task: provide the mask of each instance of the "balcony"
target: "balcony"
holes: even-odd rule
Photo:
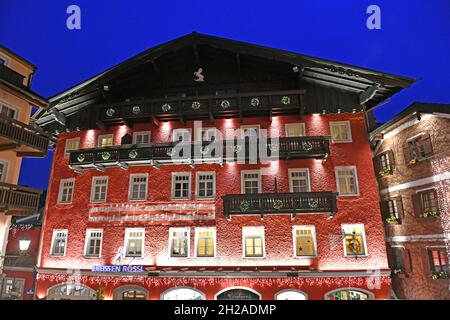
[[[283,91],[275,91],[242,93],[218,95],[210,95],[190,97],[164,98],[140,100],[129,102],[114,102],[100,106],[99,111],[98,120],[103,123],[110,124],[117,124],[126,121],[148,121],[148,119],[153,119],[153,121],[180,121],[184,122],[191,119],[208,119],[213,122],[215,118],[253,116],[261,117],[263,115],[273,116],[285,114],[295,114],[301,116],[304,112],[304,108],[303,97],[306,91],[302,90],[285,90]]]
[[[12,150],[17,152],[17,156],[40,157],[45,157],[49,146],[50,139],[49,135],[37,127],[31,126],[11,118],[0,115],[0,151]]]
[[[23,268],[33,268],[36,264],[37,258],[35,254],[28,255],[24,255],[19,253],[10,254],[8,252],[5,256],[4,263],[4,267],[9,268],[7,267],[14,268],[20,267]]]
[[[336,197],[338,193],[328,192],[306,192],[304,193],[273,193],[251,194],[246,194],[226,195],[222,197],[224,214],[228,218],[233,215],[237,215],[241,216],[252,215],[281,214],[289,214],[294,216],[297,214],[326,213],[331,218],[337,211]]]
[[[0,79],[2,79],[16,86],[20,87],[24,87],[24,83],[23,82],[25,77],[17,72],[2,64],[0,64]]]
[[[24,216],[32,214],[38,211],[39,205],[39,199],[41,194],[40,190],[33,189],[16,185],[5,183],[0,182],[0,211],[1,211],[8,215],[20,216]]]
[[[226,161],[237,161],[241,163],[254,163],[265,160],[320,158],[327,158],[329,154],[329,138],[320,136],[313,137],[299,137],[277,138],[262,140],[257,140],[253,143],[247,139],[243,140],[233,140],[171,143],[157,143],[138,145],[124,145],[101,148],[83,149],[70,152],[69,166],[76,170],[94,168],[102,170],[108,167],[118,166],[125,169],[130,165],[149,165],[158,166],[162,164],[186,164],[195,165],[195,163],[222,163]]]

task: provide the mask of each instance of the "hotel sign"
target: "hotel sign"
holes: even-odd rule
[[[92,266],[92,270],[93,272],[114,273],[141,273],[145,272],[144,266],[140,265],[103,265],[101,266]]]

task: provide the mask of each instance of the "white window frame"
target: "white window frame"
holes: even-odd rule
[[[264,226],[255,226],[247,227],[249,226],[246,226],[242,227],[242,255],[244,259],[264,259],[266,256],[265,235],[265,230]],[[261,232],[262,229],[262,255],[261,257],[251,256],[246,256],[246,238],[257,234],[255,233]],[[247,231],[250,234],[246,234]]]
[[[188,141],[192,141],[192,129],[190,128],[177,128],[172,130],[172,142],[178,142],[180,141],[175,139],[175,138],[179,132],[184,132],[182,133],[189,132],[189,136],[190,140]]]
[[[216,195],[216,175],[215,171],[199,171],[197,172],[196,173],[196,199],[199,200],[207,200],[214,199]],[[199,179],[201,175],[212,175],[213,179],[213,195],[208,197],[201,197],[199,196],[200,186],[200,179]]]
[[[247,174],[252,174],[257,173],[258,175],[258,189],[259,189],[258,193],[262,193],[262,179],[261,170],[241,170],[241,194],[245,194],[244,180],[245,182],[244,175]]]
[[[5,169],[3,175],[0,176],[0,182],[4,182],[8,181],[8,177],[9,171],[10,161],[8,160],[1,159],[0,162],[0,164],[3,164]]]
[[[149,142],[147,143],[151,143],[151,131],[136,131],[138,132],[133,132],[133,136],[132,141],[133,144],[137,144],[137,136],[140,135],[148,134],[148,138]]]
[[[198,258],[202,259],[207,258],[215,258],[216,256],[216,244],[217,234],[216,227],[196,227],[195,230],[195,238],[194,243],[195,257]],[[214,253],[213,256],[198,256],[198,243],[199,233],[203,231],[213,231],[213,249]]]
[[[311,185],[310,172],[309,168],[291,168],[287,170],[289,171],[288,172],[289,188],[290,192],[294,192],[293,189],[293,179],[291,175],[292,173],[299,172],[305,172],[307,177],[307,191],[305,192],[311,192]]]
[[[97,147],[102,147],[101,144],[101,140],[104,138],[110,138],[108,137],[112,138],[112,145],[114,145],[114,134],[102,134],[97,137]]]
[[[68,238],[68,230],[66,229],[54,229],[52,235],[51,245],[50,252],[50,256],[58,258],[59,257],[66,257]],[[63,255],[54,255],[54,249],[56,237],[57,233],[64,233],[65,235],[64,251]]]
[[[123,257],[126,259],[140,259],[144,257],[145,256],[144,252],[145,248],[145,228],[126,228],[125,231]],[[142,242],[141,249],[141,255],[139,256],[128,256],[127,253],[128,249],[127,248],[128,241],[130,240],[130,236],[128,235],[132,232],[141,232],[142,234],[141,238]],[[138,238],[134,238],[132,239],[136,239]]]
[[[190,227],[173,227],[169,228],[169,238],[168,253],[168,257],[171,259],[182,259],[189,258],[190,256]],[[172,249],[173,233],[175,232],[187,232],[187,256],[185,257],[176,256],[172,256]]]
[[[293,244],[294,256],[296,258],[306,258],[317,257],[318,253],[317,252],[317,246],[316,233],[315,226],[311,225],[296,225],[292,227]],[[313,255],[297,255],[297,243],[296,239],[297,235],[296,234],[296,230],[307,229],[312,230],[313,243],[314,253]]]
[[[74,196],[75,188],[75,178],[68,178],[66,179],[61,179],[60,181],[58,197],[57,203],[60,204],[65,205],[72,204]],[[71,200],[70,202],[62,202],[62,198],[63,192],[62,194],[63,189],[63,185],[65,182],[69,182],[72,181],[73,183],[72,189]]]
[[[11,61],[9,57],[5,55],[0,53],[0,58],[5,61],[5,62],[4,66],[8,66],[10,65],[10,61]]]
[[[291,137],[288,134],[288,132],[289,128],[294,127],[300,127],[303,134],[302,135],[302,136],[306,136],[306,128],[305,123],[301,122],[303,123],[286,123],[285,126],[285,136],[287,137]]]
[[[86,229],[85,243],[84,250],[84,257],[87,258],[101,258],[102,254],[103,238],[104,233],[103,229]],[[98,256],[92,255],[88,255],[87,248],[88,250],[89,245],[90,235],[95,232],[101,232],[100,243],[99,253]]]
[[[360,192],[358,178],[357,170],[356,166],[336,166],[335,169],[336,189],[338,193],[338,196],[343,197],[351,197],[360,196]],[[341,194],[340,192],[340,188],[338,176],[338,172],[340,169],[349,170],[353,170],[354,174],[355,181],[355,185],[356,193],[352,194]]]
[[[70,151],[79,150],[80,142],[80,137],[78,137],[74,138],[66,139],[65,145],[64,156],[67,157],[70,155]],[[76,141],[78,142],[78,148],[76,149],[68,149],[68,144],[71,142],[73,142]]]
[[[17,120],[19,119],[20,109],[20,108],[13,106],[1,100],[0,101],[0,114],[1,112],[1,108],[4,106],[15,111],[14,117],[13,119]]]
[[[362,232],[362,236],[364,248],[364,254],[362,255],[348,255],[346,247],[345,238],[344,234],[343,236],[343,240],[342,240],[344,252],[344,257],[349,258],[362,257],[366,257],[368,256],[367,245],[367,241],[365,232],[365,228],[364,224],[349,224],[343,223],[345,224],[341,224],[341,229],[343,232],[345,228],[349,228],[351,229],[355,227],[357,227],[361,228]]]
[[[92,178],[91,187],[90,202],[93,203],[103,203],[107,201],[108,192],[109,178],[108,176],[93,176]],[[105,199],[100,200],[96,200],[94,199],[95,193],[95,185],[96,181],[100,180],[104,180],[102,179],[106,179],[106,186]]]
[[[257,138],[260,138],[261,136],[261,126],[258,124],[254,124],[256,125],[242,125],[240,126],[240,130],[239,135],[240,139],[244,139],[245,135],[244,134],[244,130],[249,129],[257,129]]]
[[[148,197],[149,182],[148,175],[147,173],[143,174],[130,174],[129,180],[128,197],[128,201],[136,202],[141,201],[147,201]],[[133,178],[135,178],[136,177],[145,177],[146,179],[146,183],[145,198],[143,199],[133,199],[131,198],[132,194]]]
[[[330,121],[329,124],[330,135],[333,143],[352,143],[352,137],[351,126],[350,121],[346,120],[348,121]],[[342,125],[345,124],[347,128],[348,132],[348,139],[346,140],[333,140],[332,135],[332,125]]]
[[[191,188],[192,180],[192,176],[191,172],[173,172],[171,178],[171,199],[174,200],[190,200],[191,198],[192,186]],[[175,197],[175,191],[176,177],[179,176],[187,176],[189,177],[188,184],[188,196],[187,198],[181,197],[182,198]]]

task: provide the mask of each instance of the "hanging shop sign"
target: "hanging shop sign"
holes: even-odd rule
[[[95,265],[91,267],[93,272],[114,273],[141,273],[145,272],[144,266],[142,265]]]

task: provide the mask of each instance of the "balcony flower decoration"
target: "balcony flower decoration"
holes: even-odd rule
[[[431,277],[431,278],[435,280],[440,279],[449,279],[449,273],[446,271],[433,271]]]
[[[380,170],[379,175],[379,176],[383,177],[384,176],[391,174],[391,169],[387,168],[389,167],[384,167]]]
[[[107,108],[106,114],[108,117],[112,117],[115,113],[115,110],[113,108],[109,108],[108,110]]]
[[[283,202],[280,200],[278,199],[274,201],[273,204],[273,208],[277,210],[280,210],[283,206]]]
[[[421,217],[424,218],[435,218],[439,216],[438,212],[436,211],[438,210],[431,209],[430,210],[426,210],[422,213]]]
[[[85,158],[85,155],[83,154],[79,154],[77,157],[77,161],[81,163],[84,162]]]
[[[245,200],[241,202],[240,206],[240,210],[244,212],[248,210],[250,207],[250,203],[247,201]]]
[[[419,154],[420,155],[416,155],[413,159],[408,162],[412,165],[413,165],[425,159],[425,157],[423,157],[423,156]]]
[[[390,217],[388,217],[385,221],[389,224],[397,224],[399,221],[398,217],[397,217],[394,215],[390,215]]]
[[[310,151],[313,147],[311,143],[312,142],[304,141],[302,143],[302,148],[307,151]]]
[[[221,104],[222,109],[228,109],[231,105],[229,101],[227,100],[222,100],[220,106]]]
[[[191,105],[192,109],[197,110],[201,107],[201,105],[199,101],[193,101]]]
[[[291,103],[291,100],[289,96],[283,96],[281,100],[281,101],[283,105],[287,105]]]
[[[138,155],[138,151],[136,150],[131,150],[128,155],[130,157],[128,158],[135,159]]]
[[[109,152],[102,152],[101,155],[102,159],[105,160],[105,161],[110,159],[111,155]]]
[[[250,102],[251,106],[254,107],[258,107],[260,104],[260,100],[257,98],[252,98]]]
[[[162,109],[162,111],[167,112],[171,110],[172,110],[172,106],[171,105],[166,103],[167,104],[165,104],[161,107]]]

